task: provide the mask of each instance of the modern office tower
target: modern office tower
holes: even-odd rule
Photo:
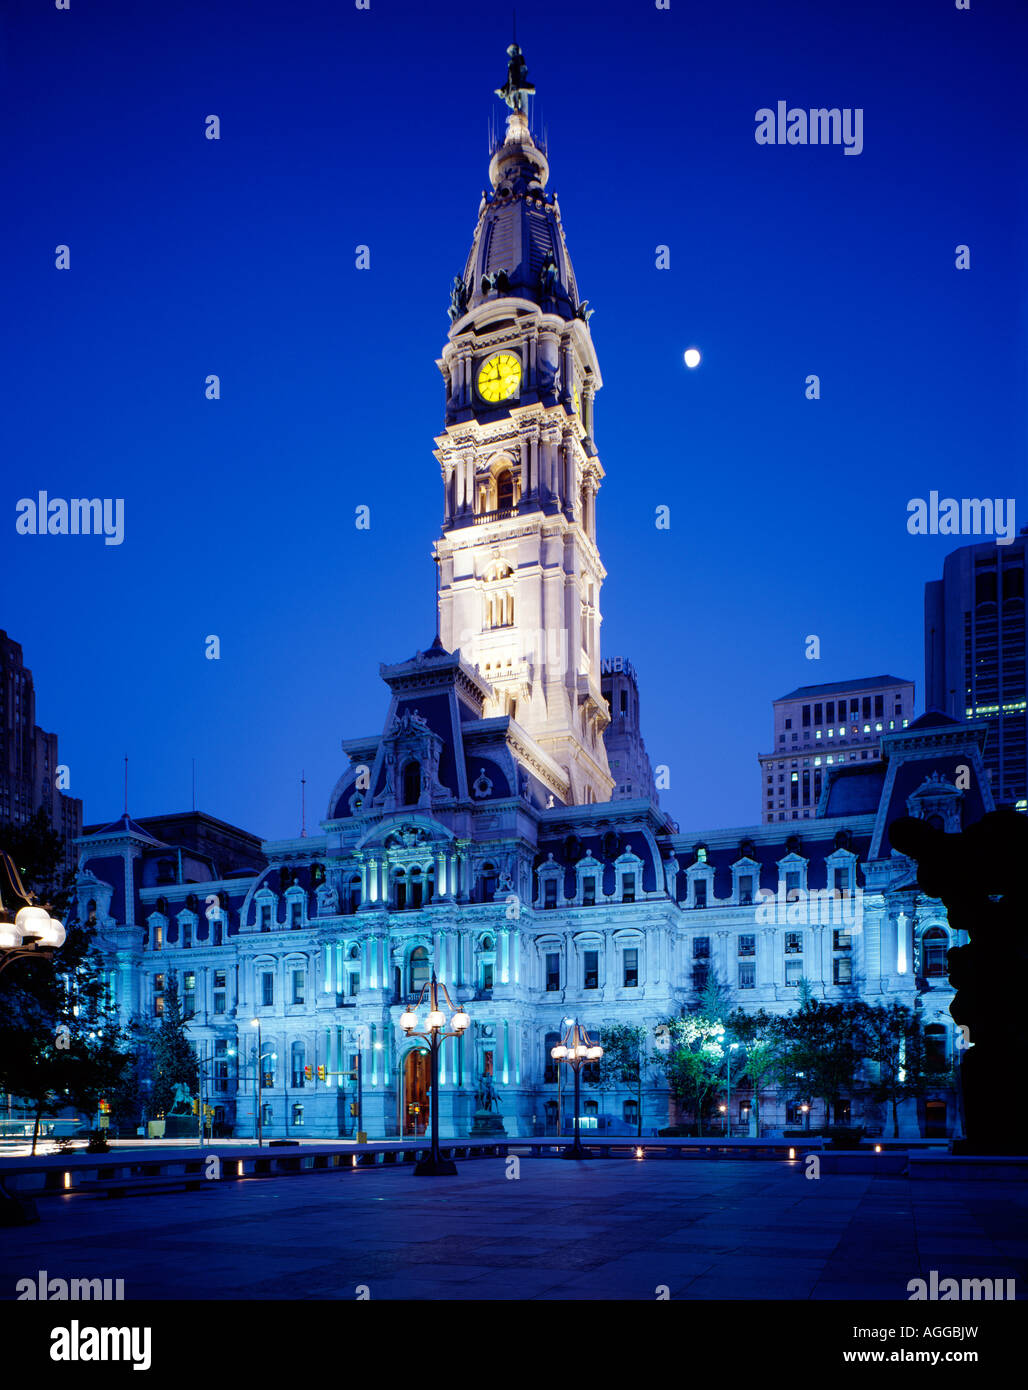
[[[641,733],[639,693],[635,669],[630,661],[620,656],[601,660],[601,690],[609,708],[610,718],[604,737],[611,774],[616,780],[610,800],[622,800],[648,796],[657,803],[658,799],[652,768]]]
[[[884,674],[852,681],[800,687],[774,701],[774,750],[761,755],[761,823],[812,818],[816,815],[828,768],[879,760],[881,734],[905,728],[913,717],[914,683]]]
[[[0,629],[0,821],[23,826],[39,809],[43,808],[65,845],[65,865],[74,868],[75,860],[74,838],[82,834],[82,801],[66,794],[59,788],[68,785],[69,771],[60,764],[57,735],[40,729],[35,723],[35,694],[32,673],[24,664],[22,646]]]
[[[1028,527],[1007,546],[989,542],[961,547],[945,558],[942,578],[925,585],[925,677],[926,709],[937,709],[958,720],[984,720],[989,728],[984,757],[995,801],[1028,812],[1028,688],[1026,684],[1026,650],[1028,646],[1028,619],[1025,602],[1025,564]]]

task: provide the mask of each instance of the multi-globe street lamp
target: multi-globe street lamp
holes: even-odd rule
[[[0,972],[16,959],[33,958],[52,959],[53,954],[65,941],[66,933],[62,922],[51,915],[47,907],[38,902],[35,895],[25,889],[16,866],[9,854],[0,849]]]
[[[259,1148],[263,1146],[262,1098],[261,1098],[263,1074],[261,1068],[263,1061],[269,1058],[273,1060],[277,1058],[277,1053],[273,1051],[266,1054],[262,1054],[261,1031],[260,1019],[255,1018],[251,1020],[251,1025],[257,1029],[257,1040],[255,1074],[255,1116],[257,1141]]]
[[[416,1002],[400,1016],[399,1025],[408,1037],[421,1037],[429,1043],[431,1062],[431,1148],[429,1157],[415,1164],[414,1175],[454,1175],[458,1172],[454,1161],[442,1158],[439,1145],[439,1052],[442,1040],[451,1037],[461,1037],[470,1024],[470,1019],[466,1012],[452,1003],[445,986],[438,983],[433,969],[429,983],[423,986]],[[429,996],[425,1030],[418,1030],[418,1010],[425,998],[426,990]],[[449,1020],[440,1007],[439,994],[441,990],[449,1012]],[[450,1031],[446,1029],[447,1021],[451,1026]]]
[[[556,1061],[571,1066],[574,1074],[574,1144],[561,1155],[567,1159],[584,1159],[592,1156],[582,1145],[580,1139],[580,1070],[583,1065],[597,1060],[603,1056],[604,1049],[590,1040],[585,1029],[576,1020],[571,1022],[570,1030],[562,1039],[561,1043],[551,1049],[551,1057]]]

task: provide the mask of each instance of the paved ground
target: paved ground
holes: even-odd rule
[[[801,1165],[710,1160],[569,1162],[557,1159],[521,1159],[519,1179],[505,1177],[507,1159],[462,1161],[457,1178],[415,1178],[410,1169],[360,1169],[331,1174],[240,1181],[203,1192],[116,1199],[77,1197],[40,1199],[40,1225],[1,1233],[0,1298],[14,1298],[16,1281],[45,1269],[51,1277],[124,1278],[126,1298],[354,1299],[365,1284],[372,1299],[654,1299],[659,1285],[680,1299],[907,1299],[907,1281],[936,1269],[941,1277],[1016,1278],[1019,1298],[1028,1293],[1028,1186],[981,1182],[967,1184],[860,1176],[804,1177]]]

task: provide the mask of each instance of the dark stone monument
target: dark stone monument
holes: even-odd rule
[[[476,1109],[473,1119],[470,1137],[476,1137],[506,1134],[502,1117],[499,1112],[497,1095],[490,1076],[486,1075],[481,1078],[476,1097]]]
[[[951,928],[968,932],[969,944],[952,948],[948,954],[949,979],[956,992],[949,1011],[965,1037],[960,1072],[966,1138],[953,1144],[954,1153],[977,1155],[1028,1154],[1028,1119],[1018,1097],[1028,1066],[1028,1039],[1023,1016],[1023,991],[1028,958],[1028,818],[1010,809],[991,812],[960,833],[944,833],[926,820],[903,818],[888,827],[892,847],[918,862],[918,886],[945,905]]]

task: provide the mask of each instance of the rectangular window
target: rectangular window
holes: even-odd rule
[[[596,881],[595,876],[590,875],[583,878],[583,892],[582,897],[583,905],[595,905],[596,895]]]
[[[738,939],[738,954],[740,957],[755,956],[755,934],[741,934]]]
[[[299,928],[302,924],[302,901],[295,899],[290,902],[290,927],[294,929]]]
[[[838,984],[849,984],[852,979],[852,960],[844,955],[833,959],[833,983]]]
[[[560,958],[559,953],[547,953],[545,958],[546,980],[545,988],[547,992],[560,992]]]
[[[862,717],[868,720],[871,716],[871,711],[872,705],[870,696],[864,696],[862,702]]]
[[[638,987],[638,948],[626,948],[624,952],[624,985],[626,987]]]
[[[786,718],[784,722],[784,726],[786,730],[791,730],[792,726],[792,722],[791,718]]]
[[[269,931],[271,927],[272,916],[272,912],[270,904],[263,904],[260,909],[260,929],[263,931]]]
[[[292,969],[292,1003],[299,1006],[305,1002],[305,970],[302,968]]]
[[[182,922],[181,935],[182,937],[181,944],[184,949],[191,949],[192,945],[192,922]]]
[[[709,959],[710,953],[710,938],[707,936],[696,936],[693,941],[693,960],[704,960]]]
[[[814,706],[814,721],[815,725],[821,725],[823,721],[822,716],[822,704],[817,702]]]
[[[350,997],[354,997],[359,993],[360,983],[360,978],[359,971],[354,970],[348,972],[348,992]]]
[[[583,984],[583,989],[598,989],[598,951],[584,951],[583,956],[583,967],[584,971]]]
[[[801,873],[798,871],[787,871],[786,876],[786,892],[787,896],[792,893],[800,891],[801,885]]]
[[[185,972],[183,976],[182,1009],[183,1020],[191,1018],[195,1015],[195,999],[196,977],[194,972]]]
[[[217,969],[214,973],[213,988],[213,1001],[215,1014],[223,1014],[226,1010],[226,971]]]
[[[163,926],[159,924],[156,927],[155,931],[154,950],[161,950],[163,947]]]
[[[628,903],[634,903],[636,899],[636,878],[634,873],[625,873],[622,880],[623,888],[622,901]]]
[[[835,928],[833,931],[833,949],[836,951],[850,951],[852,947],[852,935],[848,930]]]
[[[874,714],[876,718],[882,718],[884,711],[884,696],[880,694],[874,697]]]
[[[811,706],[808,704],[802,706],[802,726],[805,728],[809,727],[811,723]]]
[[[833,890],[839,893],[844,893],[848,890],[849,884],[849,872],[847,868],[841,867],[837,867],[833,869]]]
[[[695,908],[705,908],[707,905],[707,882],[705,878],[697,878],[693,884],[693,900]]]
[[[739,876],[739,901],[741,905],[751,905],[753,901],[753,876],[750,874]]]
[[[835,704],[833,700],[826,703],[825,710],[825,723],[830,724],[834,723],[835,715]]]
[[[265,1007],[271,1007],[274,1002],[274,978],[273,973],[269,971],[261,972],[260,980],[261,986],[261,1004]]]
[[[228,1044],[226,1039],[217,1039],[215,1043],[215,1059],[214,1072],[215,1090],[220,1093],[226,1092],[228,1088]]]
[[[785,965],[785,984],[788,986],[798,986],[803,976],[803,963],[801,958],[786,960]]]
[[[493,989],[494,969],[492,962],[485,962],[482,968],[482,987],[484,991],[490,991]]]
[[[740,961],[738,969],[738,983],[740,989],[751,989],[755,987],[755,962],[749,961]]]
[[[793,954],[802,954],[803,947],[802,936],[802,932],[786,932],[784,942],[784,951],[786,955]]]
[[[154,976],[154,1014],[159,1017],[163,1015],[164,1007],[164,985],[165,977],[163,973]]]
[[[544,885],[544,908],[549,909],[554,909],[557,905],[557,882],[555,878],[551,877],[545,880]]]

